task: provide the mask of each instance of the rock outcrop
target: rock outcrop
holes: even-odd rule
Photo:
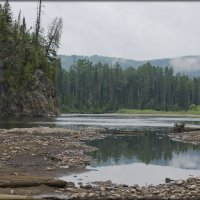
[[[45,73],[41,70],[36,70],[32,80],[29,85],[20,90],[17,94],[13,95],[10,94],[9,87],[6,83],[5,81],[1,81],[0,86],[0,98],[1,102],[0,107],[0,116],[17,116],[40,117],[46,117],[55,116],[59,114],[58,104],[57,103],[56,92],[54,86]]]

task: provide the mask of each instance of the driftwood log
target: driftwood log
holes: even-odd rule
[[[45,185],[51,187],[58,188],[62,188],[66,187],[68,183],[62,180],[54,179],[22,179],[18,178],[20,179],[14,180],[0,180],[0,188],[13,188],[30,187],[34,187],[42,185]]]

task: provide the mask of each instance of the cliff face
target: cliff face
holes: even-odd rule
[[[10,95],[9,88],[5,81],[1,81],[0,84],[0,98],[1,102],[0,109],[0,116],[19,116],[40,117],[44,117],[57,116],[59,113],[56,95],[56,92],[53,84],[52,83],[44,73],[44,72],[40,70],[36,70],[35,75],[34,73],[33,79],[30,83],[26,88],[24,88],[15,95]]]

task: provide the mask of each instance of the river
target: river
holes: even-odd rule
[[[95,181],[105,181],[110,180],[115,183],[119,183],[131,185],[135,184],[142,185],[159,184],[165,182],[165,178],[178,179],[184,179],[193,176],[200,176],[200,145],[195,146],[190,144],[185,144],[169,140],[167,134],[172,130],[174,123],[183,122],[192,127],[200,127],[200,118],[196,117],[175,117],[130,115],[106,114],[95,115],[93,114],[64,114],[57,118],[49,118],[45,119],[41,118],[23,118],[15,119],[9,118],[0,120],[0,128],[30,127],[37,126],[47,126],[54,127],[75,128],[73,129],[90,126],[102,127],[108,130],[117,129],[139,130],[146,133],[144,136],[114,136],[110,135],[102,140],[88,141],[87,144],[97,147],[97,151],[90,154],[96,162],[87,167],[91,171],[79,174],[72,174],[61,178],[68,181],[72,181],[78,184],[84,184],[91,183]]]

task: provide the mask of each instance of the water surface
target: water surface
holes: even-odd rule
[[[96,181],[105,181],[110,180],[115,183],[132,185],[136,184],[141,185],[148,185],[152,184],[155,185],[165,183],[165,178],[169,178],[173,180],[184,179],[193,176],[200,176],[200,146],[198,145],[186,144],[170,140],[164,131],[160,132],[156,130],[154,133],[151,129],[151,132],[145,136],[109,136],[102,140],[89,141],[87,144],[97,147],[97,151],[90,153],[90,154],[96,162],[87,167],[91,171],[74,176],[73,174],[62,178],[68,181],[74,181],[77,185],[80,181],[84,184],[90,184]]]
[[[77,128],[91,126],[108,128],[109,129],[119,129],[117,128],[124,129],[147,129],[149,130],[157,128],[161,129],[168,130],[173,127],[174,123],[183,122],[190,126],[195,127],[197,126],[200,127],[200,117],[174,117],[168,116],[163,117],[144,115],[136,115],[114,114],[63,114],[59,117],[55,118],[0,118],[0,128],[15,128],[34,127],[43,126],[56,127]]]

